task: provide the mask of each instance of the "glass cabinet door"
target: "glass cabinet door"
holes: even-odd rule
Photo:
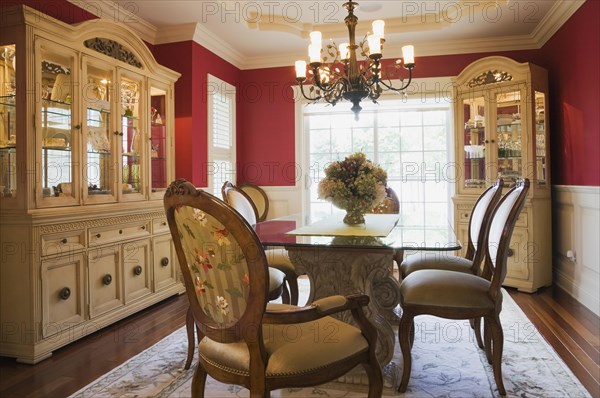
[[[547,134],[546,97],[544,93],[535,91],[534,97],[535,99],[535,149],[536,179],[538,186],[543,187],[547,186],[548,172],[548,161],[546,145],[547,145]]]
[[[480,189],[486,186],[486,137],[485,114],[486,108],[483,95],[463,100],[463,119],[462,126],[464,126],[463,135],[463,143],[464,149],[463,153],[465,170],[464,171],[465,188],[475,188]]]
[[[116,162],[115,151],[113,143],[115,139],[113,123],[113,110],[114,102],[112,98],[114,94],[113,86],[115,81],[114,70],[103,68],[101,63],[97,62],[85,56],[84,60],[82,100],[84,104],[85,118],[83,137],[85,138],[84,151],[85,166],[83,170],[84,191],[84,202],[89,203],[108,202],[116,200],[115,186],[116,178],[115,166]]]
[[[73,112],[75,95],[74,84],[77,78],[74,74],[75,57],[73,53],[61,53],[54,43],[51,49],[38,42],[36,64],[37,62],[38,86],[36,92],[41,98],[37,103],[39,107],[36,123],[39,133],[38,138],[41,142],[40,156],[41,174],[38,179],[41,183],[41,195],[37,193],[38,200],[45,205],[70,205],[79,203],[79,178],[78,174],[79,154],[73,148],[79,145],[79,132],[82,126],[75,123]]]
[[[16,45],[5,45],[0,47],[0,158],[0,198],[5,198],[16,197],[17,184],[16,179],[16,110]]]
[[[526,126],[521,123],[522,95],[521,91],[518,87],[512,86],[495,94],[495,100],[491,105],[495,106],[496,124],[496,133],[495,140],[497,144],[497,176],[503,178],[505,185],[510,186],[523,176],[523,142],[522,138],[527,134],[526,130]]]
[[[158,193],[162,196],[169,183],[169,175],[170,169],[168,161],[170,160],[170,145],[167,127],[168,98],[169,86],[163,86],[157,83],[151,83],[150,92],[150,136],[149,140],[150,144],[150,175],[150,186],[152,194]]]
[[[146,135],[143,130],[146,124],[140,118],[141,115],[146,115],[143,98],[143,79],[132,74],[122,74],[120,81],[120,103],[121,107],[120,128],[119,135],[121,139],[121,170],[120,174],[121,178],[121,198],[126,200],[131,199],[137,200],[144,196],[144,154],[146,150]]]

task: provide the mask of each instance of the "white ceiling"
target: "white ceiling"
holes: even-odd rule
[[[333,39],[337,44],[348,41],[348,33],[343,21],[348,12],[342,7],[343,1],[320,1],[310,0],[282,1],[260,0],[256,1],[146,0],[103,0],[86,3],[85,9],[101,17],[118,18],[136,31],[145,40],[153,44],[190,40],[194,40],[241,69],[292,65],[296,59],[307,59],[308,33],[313,30],[322,30],[324,42]],[[386,40],[383,58],[400,58],[400,47],[406,44],[414,44],[417,61],[419,56],[529,49],[540,48],[581,5],[586,0],[427,0],[423,1],[361,0],[355,13],[358,18],[357,40],[361,40],[371,27],[371,21],[383,18],[386,22]],[[68,0],[80,5],[82,0]]]

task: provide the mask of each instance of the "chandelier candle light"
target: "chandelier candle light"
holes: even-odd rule
[[[314,31],[310,33],[311,42],[308,49],[312,80],[308,96],[304,90],[304,83],[307,79],[307,66],[306,61],[300,60],[295,62],[296,79],[299,83],[303,96],[311,102],[316,102],[323,100],[333,105],[343,99],[353,103],[352,109],[357,121],[361,110],[360,102],[367,97],[375,103],[384,90],[402,92],[410,85],[412,78],[412,70],[415,66],[414,57],[414,47],[410,45],[402,47],[404,62],[399,59],[383,76],[381,62],[384,41],[384,33],[385,21],[376,19],[372,24],[372,34],[367,35],[365,40],[356,45],[355,32],[358,19],[354,14],[354,10],[359,4],[350,0],[343,5],[348,11],[348,16],[344,19],[349,33],[349,43],[343,43],[338,46],[329,43],[323,51],[321,31]],[[394,88],[391,80],[395,79],[402,64],[409,74],[406,84],[400,76],[401,87]],[[359,47],[366,60],[359,63],[357,59],[357,51]],[[343,72],[338,68],[339,63],[343,63]]]

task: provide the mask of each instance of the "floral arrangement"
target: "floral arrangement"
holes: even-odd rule
[[[347,212],[344,222],[351,225],[364,223],[364,214],[371,211],[377,205],[382,202],[386,195],[385,187],[387,182],[387,172],[367,159],[364,153],[357,152],[340,161],[332,162],[325,170],[325,177],[320,181],[318,190],[319,198],[327,200],[337,207]]]

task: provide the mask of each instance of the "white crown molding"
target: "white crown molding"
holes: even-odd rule
[[[537,48],[541,48],[563,25],[585,2],[587,0],[573,0],[569,1],[556,1],[552,7],[545,16],[543,20],[537,26],[532,35],[535,39],[538,45]]]
[[[208,30],[199,23],[198,22],[192,40],[199,44],[239,69],[242,69],[245,62],[245,57],[238,51],[236,49]]]
[[[122,23],[137,33],[141,39],[151,44],[155,44],[157,32],[157,27],[139,17],[132,11],[122,7],[120,5],[109,0],[97,0],[92,2],[81,0],[66,0],[74,5],[100,18]]]
[[[87,2],[83,0],[67,0],[71,3],[99,17],[123,23],[133,30],[144,40],[152,45],[192,40],[236,67],[243,70],[287,66],[293,65],[296,59],[305,59],[307,54],[285,54],[258,57],[246,56],[198,23],[184,24],[160,29],[140,18],[133,12],[109,0],[98,0],[94,2]],[[579,8],[587,0],[571,0],[567,1],[556,1],[531,35],[441,42],[423,43],[415,43],[417,56],[429,56],[538,49],[542,47]],[[400,45],[386,43],[386,54],[401,54]],[[343,29],[343,23],[339,26],[322,26],[325,35],[333,35],[335,30]],[[311,26],[296,27],[296,34],[300,35],[315,27]],[[424,26],[410,23],[412,28],[421,30]],[[434,25],[439,29],[444,26]],[[402,24],[406,27],[406,21]]]

